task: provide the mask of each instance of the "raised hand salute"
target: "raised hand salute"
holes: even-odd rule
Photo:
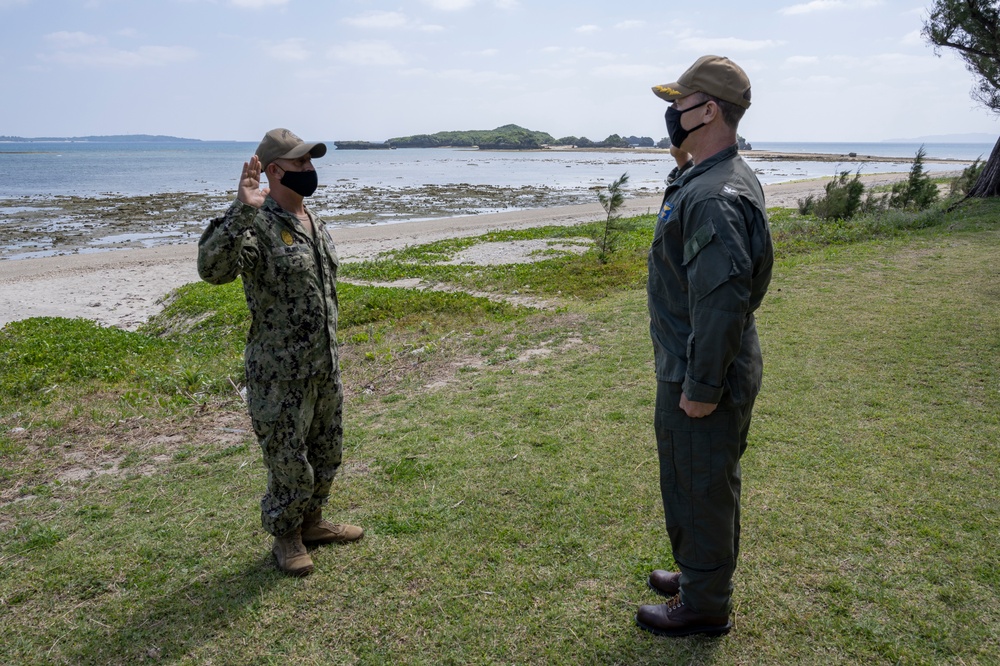
[[[249,161],[244,163],[239,183],[238,194],[237,199],[244,204],[259,208],[263,205],[269,191],[268,187],[260,188],[261,165],[258,156],[254,154]]]

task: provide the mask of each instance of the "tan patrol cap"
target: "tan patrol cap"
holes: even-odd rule
[[[654,94],[667,101],[672,101],[696,92],[701,92],[748,109],[751,104],[751,88],[749,79],[743,69],[726,57],[707,55],[700,58],[674,82],[652,87]]]
[[[277,159],[296,159],[308,154],[315,159],[326,155],[327,149],[325,143],[306,143],[300,138],[289,130],[282,128],[276,128],[266,133],[255,152],[261,164],[261,168],[265,169],[270,163]]]

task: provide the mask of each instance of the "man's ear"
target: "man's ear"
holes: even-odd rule
[[[705,111],[704,122],[708,123],[712,121],[717,117],[721,115],[721,110],[718,104],[713,100],[708,100],[708,103],[704,106]]]

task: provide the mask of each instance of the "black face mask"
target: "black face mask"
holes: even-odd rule
[[[284,186],[303,197],[309,197],[315,192],[318,186],[318,177],[315,170],[304,171],[298,172],[286,170],[279,182]]]
[[[705,126],[704,122],[690,129],[684,129],[681,125],[681,116],[685,113],[705,105],[711,100],[706,100],[698,104],[683,110],[679,110],[672,106],[668,108],[665,114],[666,125],[671,144],[680,149],[682,144],[691,133],[700,128]]]

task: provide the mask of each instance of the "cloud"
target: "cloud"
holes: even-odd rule
[[[250,9],[259,9],[268,7],[283,6],[288,4],[289,0],[229,0],[231,5],[236,7]]]
[[[626,20],[616,24],[614,27],[617,29],[631,29],[640,28],[646,25],[644,21],[638,20]]]
[[[408,21],[404,14],[399,12],[387,11],[370,11],[360,16],[341,19],[342,22],[352,26],[371,29],[388,29],[404,27],[407,25]]]
[[[846,10],[865,9],[883,4],[881,0],[813,0],[807,3],[788,6],[778,10],[778,14],[789,15],[799,15],[834,10]]]
[[[619,79],[632,79],[646,81],[651,81],[658,80],[663,78],[663,72],[661,68],[649,65],[610,64],[593,69],[593,74],[600,77]]]
[[[476,0],[424,0],[425,4],[435,9],[443,11],[457,11],[466,9],[471,7],[475,4]]]
[[[785,59],[784,64],[789,67],[806,66],[811,66],[819,63],[819,58],[815,56],[791,56]]]
[[[106,48],[81,49],[70,51],[62,50],[40,56],[43,61],[80,67],[124,68],[156,67],[195,60],[198,52],[188,47],[176,46],[144,46],[134,50],[122,50]]]
[[[920,46],[926,44],[921,30],[917,29],[910,32],[903,36],[900,41],[900,44],[906,46]]]
[[[516,74],[496,72],[497,71],[462,69],[449,69],[434,73],[434,76],[441,79],[460,82],[471,85],[477,85],[514,82],[520,80],[520,76]]]
[[[677,41],[678,46],[686,50],[720,54],[738,52],[751,52],[781,46],[785,42],[778,40],[750,40],[739,38],[723,38],[687,37]]]
[[[597,32],[601,30],[600,26],[594,25],[583,25],[574,29],[575,32],[583,34],[587,34]]]
[[[788,90],[799,90],[803,88],[819,88],[828,92],[840,94],[851,80],[845,77],[838,77],[827,75],[813,75],[805,77],[796,77],[788,78],[783,81],[784,88]]]
[[[300,62],[309,59],[309,53],[305,47],[305,40],[300,38],[292,38],[278,42],[266,43],[263,49],[264,53],[269,57],[275,60],[287,62]]]
[[[107,41],[102,37],[82,32],[75,32],[62,31],[51,33],[44,36],[45,41],[51,43],[56,49],[65,49],[80,48],[99,44],[103,44]]]
[[[423,0],[424,4],[429,6],[434,9],[442,11],[458,11],[468,9],[477,4],[481,0]],[[520,0],[493,0],[492,3],[496,8],[503,10],[512,10],[520,8]]]
[[[336,60],[350,64],[366,66],[397,66],[406,64],[407,59],[388,42],[378,41],[356,41],[335,46],[329,50],[328,56]]]
[[[572,65],[582,61],[593,61],[595,60],[609,62],[619,59],[621,56],[611,52],[595,50],[583,47],[573,47],[569,48],[552,46],[542,48],[541,53],[558,55],[557,59],[560,65]]]
[[[410,29],[428,32],[444,30],[443,26],[431,24],[425,24],[419,21],[410,20],[402,12],[374,10],[356,17],[350,17],[342,19],[343,23],[357,28],[381,30],[402,29]]]

